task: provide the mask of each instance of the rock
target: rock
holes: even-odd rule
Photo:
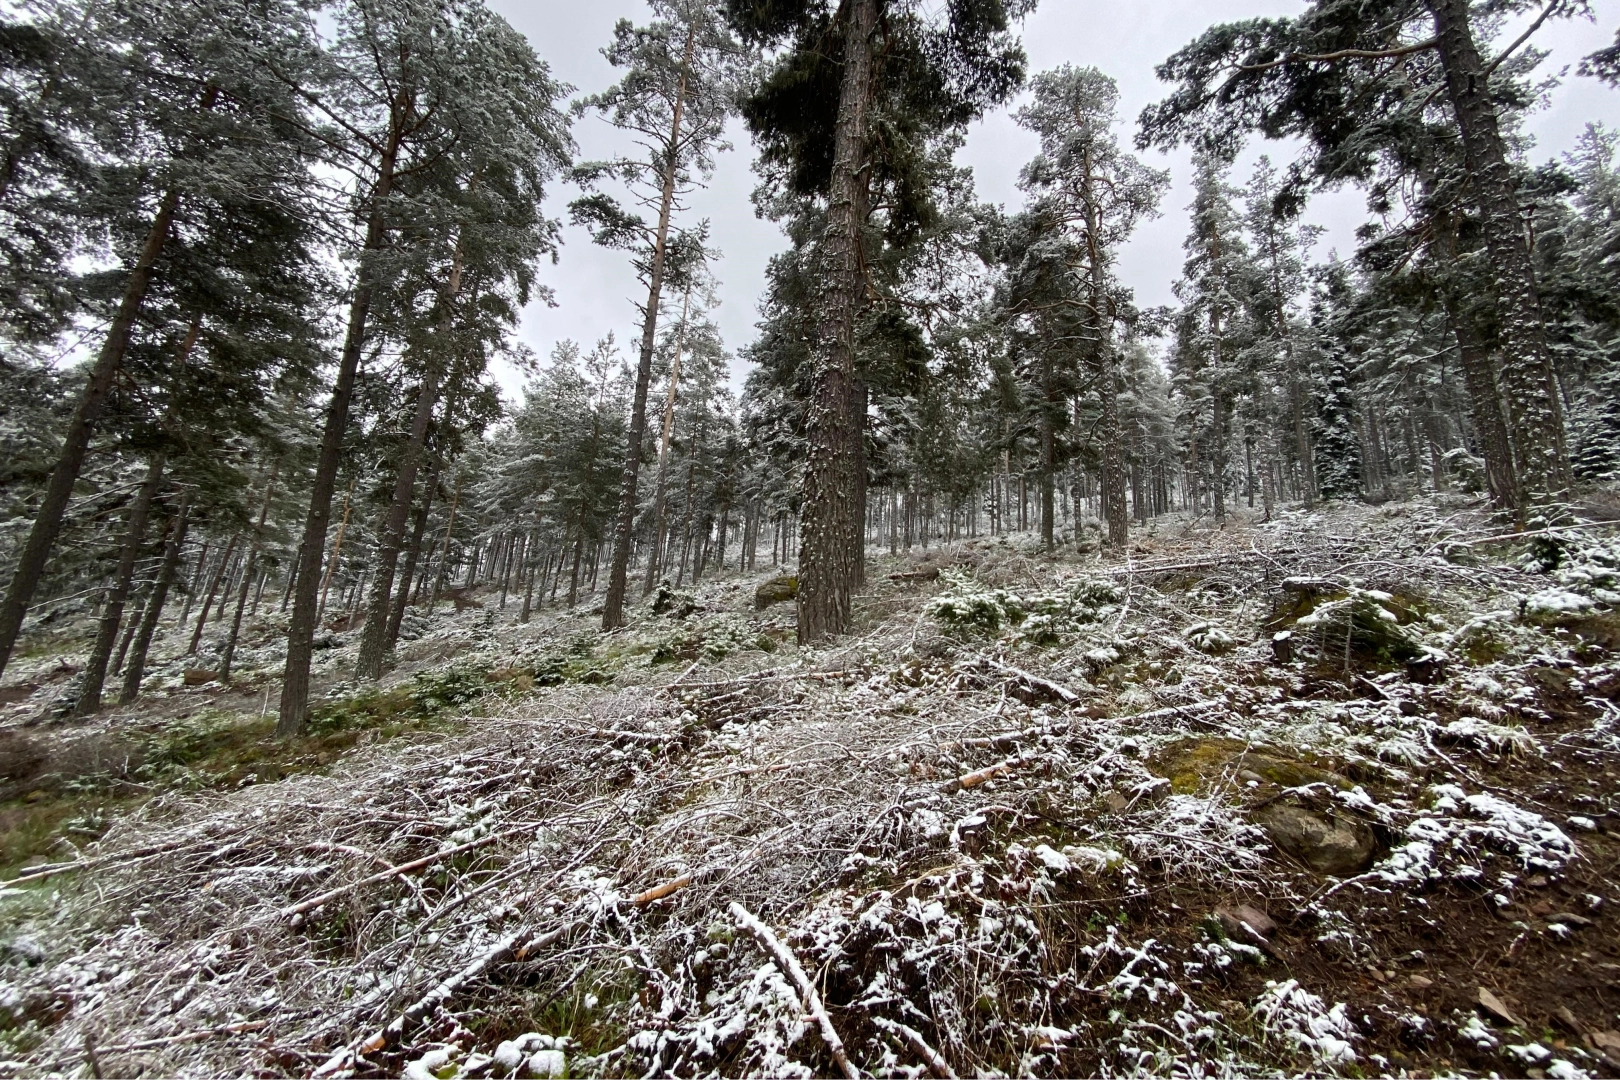
[[[1581,1036],[1585,1034],[1585,1029],[1566,1005],[1560,1005],[1555,1011],[1554,1016],[1565,1029],[1574,1035]]]
[[[1548,921],[1554,923],[1560,923],[1579,928],[1591,927],[1594,921],[1587,917],[1568,912],[1557,912],[1548,916]]]
[[[564,1051],[555,1049],[544,1049],[535,1052],[528,1060],[527,1069],[531,1076],[541,1078],[558,1078],[566,1076],[566,1059]]]
[[[1414,989],[1421,990],[1425,990],[1430,988],[1434,985],[1433,980],[1423,976],[1414,974],[1409,977],[1408,982]]]
[[[1266,912],[1250,904],[1243,904],[1233,908],[1219,908],[1216,913],[1224,922],[1231,920],[1261,936],[1269,938],[1277,929],[1277,924]]]
[[[796,599],[798,591],[798,579],[796,575],[782,575],[760,585],[755,592],[755,611],[762,611],[776,603]]]
[[[1277,924],[1267,913],[1249,904],[1244,904],[1235,908],[1221,907],[1216,909],[1215,916],[1227,937],[1240,941],[1269,944],[1269,938],[1277,930]]]
[[[216,671],[196,668],[186,668],[183,675],[183,682],[185,686],[199,686],[216,680],[218,676]]]
[[[1480,986],[1477,991],[1475,1003],[1492,1017],[1510,1025],[1517,1026],[1522,1023],[1511,1010],[1493,992],[1486,988]]]
[[[1270,937],[1277,929],[1277,923],[1264,911],[1248,904],[1238,906],[1234,914],[1247,925],[1264,936]]]
[[[1281,800],[1262,807],[1254,816],[1277,847],[1320,873],[1342,876],[1358,873],[1370,865],[1376,853],[1376,840],[1371,830],[1357,819],[1314,811],[1293,800]]]
[[[1150,767],[1157,775],[1169,778],[1174,793],[1189,794],[1213,788],[1225,788],[1234,773],[1246,773],[1263,781],[1284,788],[1322,783],[1345,791],[1354,786],[1343,776],[1307,762],[1253,750],[1246,742],[1223,738],[1184,739],[1161,748],[1153,755]]]

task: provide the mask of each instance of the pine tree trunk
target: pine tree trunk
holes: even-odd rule
[[[164,554],[162,563],[144,612],[125,667],[119,702],[120,706],[138,699],[148,652],[170,590],[177,576],[189,522],[190,494],[188,489],[182,496],[173,529]]]
[[[873,73],[872,37],[877,25],[877,0],[848,0],[833,164],[829,189],[819,341],[811,375],[811,397],[806,423],[808,453],[803,482],[797,630],[801,645],[845,632],[850,624],[854,561],[855,434],[850,425],[854,384],[854,328],[859,299],[859,250],[863,222],[858,215],[858,188],[865,165],[868,119]]]
[[[357,481],[352,480],[350,488],[346,494],[342,515],[334,539],[331,554],[327,557],[321,579],[316,617],[317,625],[325,616],[331,582],[339,566],[343,543],[352,510],[352,495]],[[343,589],[340,586],[340,603]]]
[[[643,597],[656,586],[661,569],[661,554],[667,538],[667,487],[670,450],[681,371],[681,362],[687,325],[691,289],[687,288],[672,363],[658,452],[653,513],[653,539],[643,583]]]
[[[538,542],[538,534],[531,532],[528,545],[530,552],[527,560],[528,568],[524,600],[519,619],[520,623],[528,623],[531,618],[536,579],[543,574],[545,568],[536,565],[533,555],[533,549]]]
[[[266,487],[239,586],[237,600],[231,625],[223,652],[218,678],[221,685],[228,685],[241,625],[250,592],[253,586],[268,513],[278,472],[277,466],[273,465],[266,480]]]
[[[1469,418],[1485,461],[1487,492],[1498,507],[1515,511],[1521,504],[1512,446],[1489,348],[1459,294],[1460,282],[1452,281],[1442,287],[1441,296],[1448,323],[1456,340],[1469,404]],[[1434,229],[1436,252],[1445,264],[1454,267],[1460,264],[1460,254],[1455,218],[1448,210],[1434,214]]]
[[[1096,330],[1099,371],[1099,394],[1101,406],[1099,434],[1102,445],[1102,467],[1100,479],[1100,499],[1110,547],[1122,551],[1128,542],[1129,524],[1126,496],[1125,438],[1119,414],[1119,395],[1122,381],[1118,354],[1113,346],[1112,333],[1113,314],[1109,307],[1100,238],[1101,214],[1096,193],[1089,148],[1083,161],[1082,198],[1085,206],[1089,299]]]
[[[126,657],[135,635],[139,628],[139,619],[132,619],[126,625],[118,646],[108,669],[109,675],[116,676],[122,671]]]
[[[582,525],[577,534],[574,548],[569,590],[567,597],[567,606],[571,609],[577,605],[581,568],[584,546],[584,530]]]
[[[437,565],[434,573],[433,584],[429,592],[428,603],[428,613],[431,617],[445,581],[453,530],[459,503],[459,497],[463,481],[458,477],[453,496],[440,552],[436,560]]]
[[[129,510],[118,563],[113,582],[105,595],[98,633],[84,670],[81,690],[73,711],[75,716],[87,716],[99,711],[105,679],[131,586],[135,567],[145,535],[146,522],[151,506],[163,480],[166,455],[160,450],[155,456]]]
[[[693,28],[688,27],[682,71],[672,114],[671,131],[667,145],[659,215],[649,274],[648,295],[644,312],[640,350],[630,420],[627,451],[621,479],[620,506],[614,532],[612,562],[603,613],[603,630],[612,630],[622,625],[638,497],[637,493],[646,422],[646,410],[661,295],[665,273],[667,240],[679,163],[679,145],[687,85],[686,72],[691,63],[695,39]]]
[[[1040,463],[1039,486],[1040,510],[1040,537],[1043,548],[1048,551],[1054,550],[1055,542],[1055,491],[1056,452],[1055,427],[1052,413],[1055,405],[1049,371],[1043,381],[1046,385],[1040,419]],[[950,538],[947,534],[947,544]]]
[[[202,603],[186,655],[194,655],[198,652],[202,636],[214,598],[229,567],[238,537],[232,533],[220,562],[209,580],[209,587]]]
[[[390,111],[389,133],[378,160],[378,178],[371,193],[367,229],[349,312],[345,338],[325,420],[299,556],[277,728],[277,736],[288,737],[303,733],[306,717],[322,567],[321,562],[349,414],[373,296],[376,254],[387,245],[387,229],[384,210],[392,185],[408,105],[407,90],[402,86]]]
[[[851,467],[855,488],[850,512],[852,519],[851,524],[855,537],[855,545],[853,554],[852,589],[863,589],[866,585],[866,521],[868,469],[866,458],[866,431],[869,402],[869,388],[865,379],[857,373],[851,394],[852,404],[850,424],[853,462]],[[864,195],[865,187],[863,183],[860,187]],[[860,220],[865,221],[864,209]]]
[[[186,597],[178,623],[182,628],[189,619],[191,610],[202,585],[208,564],[208,556],[212,538],[205,537],[200,551],[198,555],[196,568],[192,575],[192,579],[186,591]]]
[[[163,197],[138,259],[132,267],[118,308],[84,386],[64,438],[63,444],[0,608],[0,676],[9,661],[30,602],[61,531],[72,490],[79,478],[92,436],[125,355],[135,323],[147,295],[178,206],[179,192],[171,190]],[[204,108],[210,108],[217,91],[210,87]]]
[[[391,651],[396,645],[404,613],[410,600],[430,510],[440,475],[440,466],[436,463],[424,484],[423,496],[415,512],[411,539],[406,549],[406,561],[401,572],[399,589],[389,613],[384,641],[384,653]]]
[[[1469,183],[1478,209],[1495,282],[1500,344],[1503,352],[1502,387],[1507,401],[1520,499],[1518,517],[1523,523],[1528,506],[1558,499],[1570,484],[1559,390],[1545,336],[1543,318],[1521,210],[1486,71],[1472,33],[1469,0],[1425,0],[1434,20],[1439,56],[1462,141]]]
[[[355,678],[373,680],[380,677],[389,645],[388,626],[395,574],[418,471],[438,395],[441,363],[438,352],[430,345],[431,352],[419,388],[408,439],[397,470],[396,481],[388,513],[380,539],[371,598],[355,666]],[[462,272],[462,245],[458,236],[447,281],[441,298],[444,308],[440,325],[444,348],[448,346],[453,317],[453,308],[460,292]]]

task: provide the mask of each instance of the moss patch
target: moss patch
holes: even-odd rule
[[[1273,750],[1256,750],[1243,742],[1227,739],[1195,739],[1178,742],[1162,749],[1149,764],[1151,771],[1171,781],[1172,790],[1179,794],[1193,794],[1206,791],[1223,782],[1242,787],[1250,778],[1281,787],[1297,787],[1315,783],[1325,783],[1340,789],[1350,789],[1352,783],[1330,767],[1334,763],[1323,761],[1311,762],[1285,756]]]

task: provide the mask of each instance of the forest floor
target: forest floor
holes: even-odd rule
[[[278,622],[251,624],[234,686],[185,685],[185,661],[168,662],[141,703],[82,721],[52,719],[84,648],[85,618],[37,627],[0,703],[0,1075],[618,1076],[623,1075],[1620,1075],[1620,542],[1608,526],[1509,540],[1475,501],[1433,497],[1229,521],[1167,517],[1137,532],[1128,553],[1040,552],[1026,535],[871,558],[854,634],[824,648],[792,645],[792,602],[753,610],[765,573],[726,576],[640,604],[628,629],[604,636],[589,607],[517,623],[515,601],[411,619],[398,666],[376,686],[344,682],[358,634],[324,638],[311,733],[288,743],[272,738]],[[1587,506],[1593,521],[1620,517],[1608,496]]]

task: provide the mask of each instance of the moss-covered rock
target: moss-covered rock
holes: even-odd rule
[[[799,586],[797,575],[781,575],[762,584],[755,590],[755,611],[762,611],[774,604],[796,599]]]
[[[1249,744],[1233,739],[1210,738],[1185,740],[1166,747],[1157,754],[1149,767],[1155,774],[1170,780],[1172,789],[1176,794],[1192,794],[1207,790],[1223,782],[1243,786],[1251,780],[1284,788],[1323,783],[1341,791],[1353,787],[1352,782],[1330,768],[1331,762],[1313,763],[1292,758],[1271,750],[1255,750]]]

